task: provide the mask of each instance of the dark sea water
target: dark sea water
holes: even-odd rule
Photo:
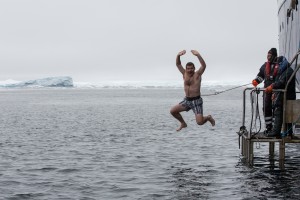
[[[194,115],[191,111],[182,114],[189,126],[180,132],[175,131],[179,124],[169,113],[170,108],[183,99],[183,89],[12,89],[10,90],[1,90],[0,107],[1,118],[0,129],[0,199],[35,199],[39,200],[60,199],[123,199],[183,199],[300,199],[300,146],[291,143],[286,150],[286,170],[278,169],[278,149],[276,145],[275,160],[270,163],[268,153],[268,145],[264,143],[255,145],[255,162],[253,167],[248,167],[243,163],[238,144],[237,132],[242,122],[242,90],[239,89],[214,96],[203,97],[204,103],[204,115],[213,114],[217,125],[213,127],[208,123],[199,127],[195,122]]]

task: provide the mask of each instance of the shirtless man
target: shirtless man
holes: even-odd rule
[[[179,112],[185,111],[189,111],[191,108],[195,114],[196,121],[198,125],[202,125],[209,121],[214,127],[215,121],[211,115],[203,116],[203,102],[200,93],[201,81],[201,77],[205,70],[206,66],[205,62],[197,50],[191,50],[192,54],[196,56],[200,62],[201,66],[196,72],[195,67],[191,61],[186,64],[186,68],[185,70],[181,64],[180,56],[184,55],[187,52],[184,50],[179,52],[176,58],[176,63],[178,70],[182,73],[184,81],[184,89],[186,97],[178,104],[171,108],[170,113],[181,123],[177,131],[179,131],[183,128],[188,127],[182,116]]]

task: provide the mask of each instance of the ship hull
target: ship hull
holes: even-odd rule
[[[300,48],[300,5],[296,3],[299,1],[291,0],[278,0],[278,7],[279,5],[278,14],[278,19],[279,47],[279,55],[283,55],[284,56],[290,61],[291,61]],[[299,70],[296,75],[296,84],[299,91],[300,89],[300,70]],[[295,68],[296,64],[300,64],[300,59],[299,59],[293,63],[292,66],[293,70]]]

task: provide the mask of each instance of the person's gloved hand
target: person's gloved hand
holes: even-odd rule
[[[252,84],[255,88],[258,84],[258,83],[255,79],[252,81]]]
[[[272,93],[273,87],[271,84],[270,86],[268,86],[265,90],[266,93]]]

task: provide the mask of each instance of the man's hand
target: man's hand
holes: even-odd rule
[[[255,79],[252,81],[252,84],[255,88],[258,84],[258,83]]]
[[[270,86],[268,86],[265,90],[266,93],[272,93],[273,88],[271,84]]]
[[[181,56],[185,54],[186,52],[186,50],[183,50],[179,52],[178,55],[179,56]]]
[[[191,50],[192,54],[196,56],[200,56],[199,52],[195,50]]]

